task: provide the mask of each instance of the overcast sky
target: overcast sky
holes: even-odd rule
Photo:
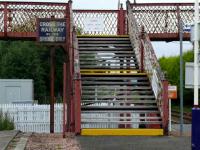
[[[73,0],[73,9],[117,9],[118,7],[118,2],[119,0]],[[179,42],[168,42],[170,43],[162,42],[153,42],[153,46],[156,52],[157,57],[165,56],[169,56],[178,55],[180,50],[179,47]],[[181,3],[188,2],[192,3],[196,1],[194,0],[136,0],[137,3],[165,3],[170,2],[174,3],[176,2]],[[29,1],[38,2],[60,2],[64,3],[69,1],[67,0],[0,0],[1,1],[26,1],[31,2]],[[183,47],[184,51],[191,50],[192,48],[192,46],[190,42],[183,42]],[[126,0],[120,0],[121,3],[123,3],[125,9],[125,4]],[[129,0],[132,2],[135,0]]]

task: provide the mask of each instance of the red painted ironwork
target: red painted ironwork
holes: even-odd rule
[[[75,28],[74,27],[73,34],[73,43],[74,59],[74,94],[75,110],[75,132],[76,134],[80,134],[81,128],[81,82],[80,65],[79,57],[78,44],[78,40],[76,34]]]
[[[66,69],[67,67],[65,62],[63,65],[63,138],[65,138],[66,128],[66,117],[67,113],[66,115],[67,101],[67,97],[66,92],[67,84],[66,79],[67,81],[67,71],[66,73],[67,70]]]
[[[63,18],[67,15],[67,11],[69,8],[69,3],[48,3],[26,2],[0,2],[0,38],[23,38],[35,40],[36,36],[35,29],[36,31],[36,18],[50,18],[51,16],[55,16],[55,18]],[[130,4],[133,9],[133,13],[137,21],[140,26],[144,26],[151,40],[178,40],[178,25],[179,19],[183,19],[182,20],[184,24],[190,24],[193,22],[194,14],[194,7],[192,3],[134,3]],[[73,10],[74,25],[82,30],[83,34],[107,35],[126,34],[128,30],[126,26],[126,11],[121,8],[118,10]],[[84,19],[88,17],[99,17],[103,18],[104,22],[104,32],[95,32],[87,33],[84,29]],[[187,40],[190,38],[189,33],[184,33],[184,39]]]
[[[81,29],[82,34],[99,35],[117,35],[118,31],[117,29],[118,27],[118,10],[73,10],[74,24],[80,31]],[[101,31],[96,32],[98,31],[90,32],[84,31],[84,22],[85,18],[93,18],[95,17],[99,17],[103,19],[104,23],[104,31],[100,32]]]
[[[55,88],[54,90],[55,86],[55,47],[51,47],[50,53],[51,61],[51,66],[50,81],[51,79],[50,84],[51,84],[50,91],[51,95],[50,106],[50,133],[54,133],[54,111],[55,95]]]
[[[144,40],[145,39],[145,35],[144,26],[142,26],[141,32],[141,36],[140,34],[142,41],[141,39],[141,52],[140,50],[141,54],[140,56],[141,58],[141,66],[140,64],[141,68],[141,72],[144,72],[144,46],[142,40]]]
[[[166,86],[167,81],[163,82],[165,79],[163,72],[162,72],[156,56],[148,34],[142,30],[143,33],[140,32],[140,28],[141,28],[136,19],[132,9],[129,2],[127,4],[128,18],[128,22],[129,34],[131,42],[134,48],[135,53],[138,61],[139,67],[142,71],[142,66],[144,70],[148,75],[153,92],[157,102],[157,105],[159,109],[163,122],[163,127],[167,133],[168,126],[167,122],[168,118],[166,110],[168,109],[168,103],[166,103],[166,99],[168,99],[167,91]],[[148,126],[151,127],[157,127],[153,125],[151,125]],[[142,50],[144,51],[143,53],[144,57],[142,57]],[[154,114],[147,114],[150,115],[156,115]],[[143,34],[143,36],[140,35]],[[144,66],[141,65],[143,64]]]
[[[162,88],[163,88],[162,92],[162,96],[163,102],[162,100],[162,105],[163,109],[162,107],[163,112],[162,113],[163,123],[162,123],[165,134],[168,134],[168,130],[169,114],[169,106],[168,99],[169,101],[168,96],[168,82],[167,80],[163,80],[162,83]]]
[[[23,38],[35,40],[36,36],[36,18],[51,18],[51,16],[55,16],[55,18],[65,18],[66,14],[66,12],[69,8],[69,4],[67,3],[52,3],[25,2],[0,2],[0,38],[15,38],[19,39],[19,38],[23,39]]]
[[[178,31],[179,33],[178,25],[180,18],[183,22],[183,24],[192,24],[194,19],[194,4],[192,3],[132,3],[130,5],[133,10],[132,11],[136,19],[139,26],[144,26],[151,40],[178,40],[179,36]],[[189,40],[189,33],[184,33],[184,40]]]
[[[127,11],[123,10],[123,6],[121,3],[120,8],[118,11],[118,17],[117,21],[118,19],[117,26],[117,34],[120,35],[125,35],[126,33],[126,28],[125,30],[126,26],[125,24],[126,20],[126,12]]]

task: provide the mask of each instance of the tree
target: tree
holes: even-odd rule
[[[48,50],[41,46],[37,46],[32,42],[24,42],[16,41],[14,42],[1,42],[0,67],[0,78],[9,79],[33,79],[34,81],[35,98],[38,98],[46,94],[46,90],[47,88],[45,84],[46,76],[44,65],[41,60],[42,52],[43,54]],[[39,52],[40,50],[41,54],[39,56]]]
[[[171,57],[163,57],[159,59],[160,65],[162,69],[166,74],[168,80],[170,84],[175,85],[177,85],[178,91],[178,100],[179,98],[180,76],[179,77],[180,71],[180,56],[173,56]],[[184,82],[182,83],[185,83],[185,63],[188,62],[193,62],[194,56],[193,51],[189,51],[183,54],[184,65],[183,66],[183,74],[184,72],[183,78]],[[192,104],[193,94],[193,90],[184,88],[184,98],[185,104]]]

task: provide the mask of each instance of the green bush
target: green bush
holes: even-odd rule
[[[178,100],[174,102],[178,105],[179,105],[180,93],[179,89],[180,87],[180,56],[172,56],[170,57],[163,57],[159,59],[159,62],[162,69],[165,73],[168,81],[169,81],[169,84],[173,85],[177,85],[178,91]],[[183,82],[185,85],[185,63],[188,62],[193,62],[194,58],[194,54],[193,51],[188,51],[183,54]],[[193,90],[191,89],[185,89],[184,87],[183,91],[184,99],[184,105],[188,105],[191,106],[193,101]]]
[[[7,130],[13,130],[14,128],[14,122],[13,121],[8,114],[9,113],[3,113],[1,109],[0,112],[0,131]]]

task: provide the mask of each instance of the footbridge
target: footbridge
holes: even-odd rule
[[[118,10],[73,10],[71,0],[67,3],[49,3],[15,2],[0,2],[0,40],[37,40],[37,18],[65,18],[67,27],[67,38],[66,43],[62,45],[65,49],[67,60],[63,70],[64,78],[63,99],[67,101],[67,121],[64,125],[65,131],[73,132],[77,134],[86,135],[162,135],[168,132],[168,83],[163,74],[150,41],[167,41],[178,40],[179,30],[179,24],[181,20],[185,25],[192,24],[194,19],[194,6],[190,3],[131,3],[127,0],[126,9],[121,6]],[[103,30],[99,31],[86,31],[84,21],[86,18],[101,18],[103,21]],[[189,40],[189,33],[184,33],[184,40]],[[53,87],[51,89],[51,97],[54,97]],[[52,73],[51,84],[53,86],[54,78]]]

